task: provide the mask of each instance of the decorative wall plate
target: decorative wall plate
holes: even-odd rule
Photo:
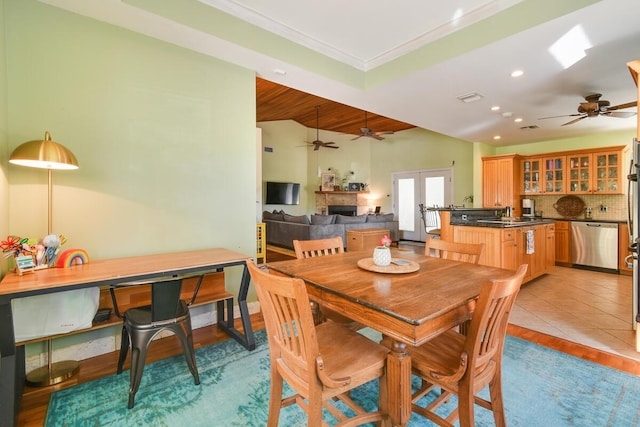
[[[569,218],[575,218],[583,213],[586,205],[582,199],[576,196],[572,195],[568,195],[560,198],[553,206],[561,216]]]

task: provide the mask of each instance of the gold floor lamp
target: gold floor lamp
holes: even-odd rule
[[[72,152],[62,145],[51,140],[50,132],[46,131],[44,140],[35,140],[26,142],[17,147],[10,156],[10,163],[23,166],[48,169],[48,223],[47,234],[52,234],[52,170],[72,170],[78,168],[78,161]],[[59,383],[75,375],[79,369],[79,363],[75,361],[68,361],[52,362],[52,341],[49,337],[47,341],[48,349],[48,361],[47,366],[36,369],[28,374],[26,380],[29,385],[36,386],[46,386]]]

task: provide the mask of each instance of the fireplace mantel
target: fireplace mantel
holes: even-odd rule
[[[357,206],[357,214],[360,215],[368,213],[370,209],[373,209],[373,206],[369,206],[369,191],[316,191],[316,213],[320,214],[328,212],[328,206]]]

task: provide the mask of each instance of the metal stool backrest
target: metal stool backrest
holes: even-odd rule
[[[152,304],[151,302],[152,320],[155,322],[175,318],[178,312],[182,286],[182,279],[177,279],[168,281],[152,283],[151,288],[151,292]]]

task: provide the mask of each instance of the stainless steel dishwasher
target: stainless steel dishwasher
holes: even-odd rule
[[[571,226],[572,239],[571,250],[572,263],[576,266],[583,266],[614,270],[618,270],[618,224],[615,223],[572,221]]]

